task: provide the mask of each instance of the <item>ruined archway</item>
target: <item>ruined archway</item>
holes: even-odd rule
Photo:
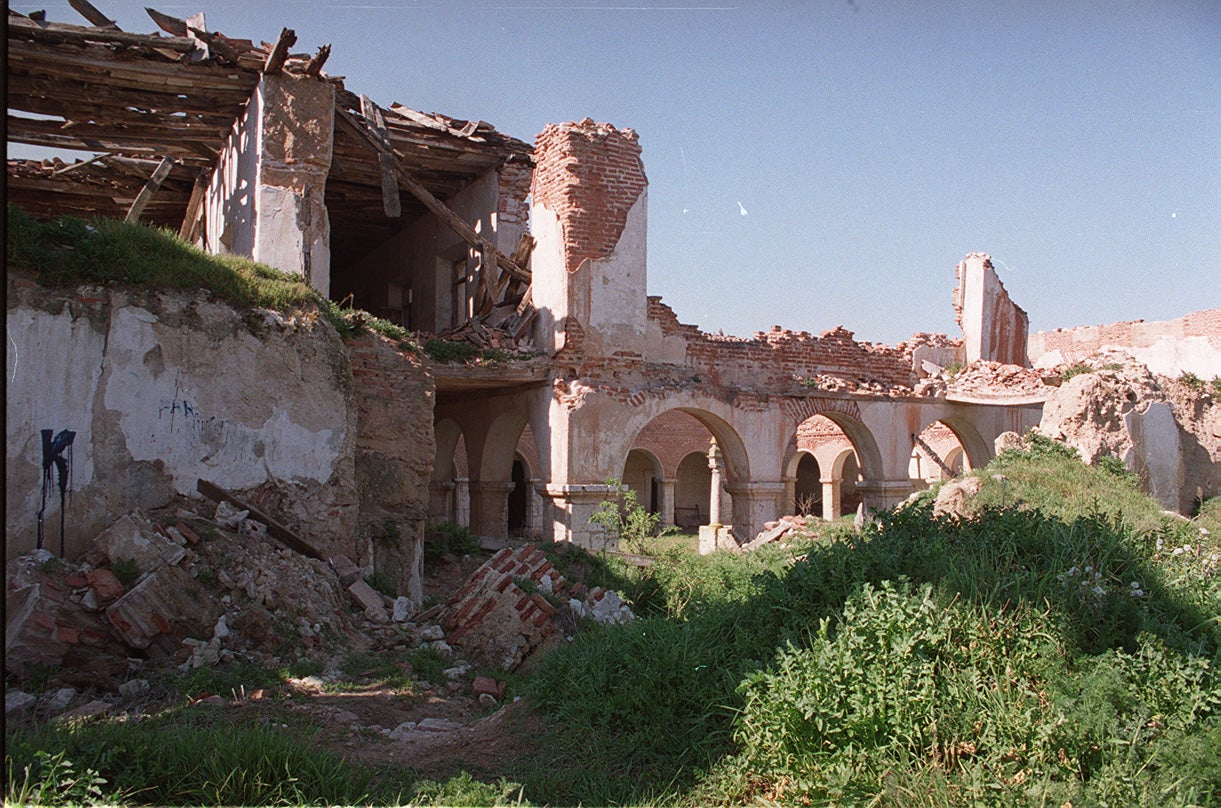
[[[711,475],[706,452],[693,451],[684,457],[677,466],[674,487],[674,523],[688,532],[696,532],[701,525],[707,524],[710,520]]]
[[[938,420],[926,426],[922,432],[913,439],[913,446],[909,469],[909,475],[914,487],[926,486],[941,480],[948,479],[959,475],[965,470],[970,470],[971,466],[963,445],[956,432],[942,421]]]
[[[661,505],[662,468],[659,460],[653,453],[645,449],[634,448],[629,452],[620,482],[635,492],[638,503],[650,513],[659,513]]]
[[[460,426],[452,419],[443,419],[434,424],[435,453],[429,491],[429,522],[454,522],[465,526],[469,525],[469,498],[467,461],[465,441]]]
[[[793,452],[786,467],[785,483],[792,495],[790,502],[796,511],[798,479],[803,455],[808,455],[817,470],[820,490],[817,498],[822,518],[830,520],[855,510],[863,499],[860,484],[863,480],[883,480],[881,457],[871,432],[862,422],[846,413],[826,411],[810,415],[798,424],[790,447]],[[811,486],[807,476],[806,487]]]

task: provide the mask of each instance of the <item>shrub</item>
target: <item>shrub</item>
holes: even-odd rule
[[[425,561],[435,561],[445,554],[462,555],[470,554],[479,550],[479,541],[468,528],[451,521],[443,521],[429,527],[424,547]]]
[[[644,552],[650,539],[656,537],[660,518],[658,514],[648,512],[639,502],[638,496],[634,490],[612,478],[605,483],[619,492],[619,496],[602,500],[597,509],[590,517],[590,523],[598,525],[604,530],[604,547],[614,544],[631,552]]]

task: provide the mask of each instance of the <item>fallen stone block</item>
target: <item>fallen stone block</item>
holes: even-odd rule
[[[164,566],[178,564],[185,556],[185,549],[160,532],[151,520],[142,511],[135,511],[122,517],[93,541],[95,546],[111,564],[120,559],[133,561],[141,572],[151,572]]]
[[[174,654],[185,637],[212,636],[214,626],[220,612],[219,606],[185,570],[172,566],[163,568],[148,576],[106,610],[106,618],[125,643],[136,649],[156,649],[167,655]]]
[[[363,580],[357,580],[348,586],[347,589],[355,605],[368,616],[378,622],[387,622],[388,619],[381,595]]]
[[[355,563],[345,556],[334,556],[329,559],[329,564],[339,577],[341,584],[346,588],[356,581],[361,579],[361,574]]]
[[[126,589],[110,569],[98,568],[87,573],[86,580],[100,603],[106,603],[120,597]]]

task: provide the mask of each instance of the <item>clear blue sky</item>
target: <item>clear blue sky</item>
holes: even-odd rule
[[[919,330],[957,333],[950,304],[954,264],[970,251],[990,252],[1010,293],[1029,313],[1033,330],[1128,319],[1166,319],[1221,304],[1221,4],[1214,2],[904,2],[865,0],[789,3],[659,1],[582,3],[539,0],[318,2],[94,0],[127,31],[152,32],[145,4],[182,18],[203,9],[209,28],[236,37],[274,40],[282,26],[296,29],[300,52],[334,44],[326,70],[378,101],[482,120],[530,143],[546,122],[593,118],[638,131],[649,180],[649,291],[663,296],[684,322],[743,336],[776,325],[817,332],[842,323],[863,339],[894,343]],[[45,8],[53,21],[81,22],[64,0],[17,1],[16,11]]]

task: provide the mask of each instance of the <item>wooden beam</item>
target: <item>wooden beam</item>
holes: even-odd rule
[[[268,75],[279,73],[282,69],[289,52],[289,48],[296,42],[297,38],[293,29],[283,28],[280,35],[263,68],[263,73]]]
[[[197,483],[197,491],[212,500],[218,502],[224,501],[249,512],[250,517],[267,525],[267,535],[293,550],[309,557],[324,561],[328,560],[318,550],[257,507],[237,497],[226,489],[200,478]]]
[[[141,212],[153,196],[174,165],[174,159],[170,157],[164,157],[137,196],[127,213],[125,221],[130,222],[137,221]]]
[[[322,68],[331,53],[331,46],[329,43],[321,46],[316,54],[308,63],[305,70],[307,75],[316,78],[320,76]]]
[[[180,238],[189,243],[194,243],[199,230],[199,223],[204,199],[210,179],[210,172],[206,169],[201,169],[197,175],[179,233]]]
[[[530,273],[514,263],[478,234],[474,229],[434,196],[407,171],[397,153],[391,155],[394,159],[394,166],[398,180],[404,187],[466,242],[482,252],[486,249],[495,255],[499,266],[524,283],[530,283],[531,277]],[[337,120],[363,139],[377,153],[382,154],[382,147],[376,135],[366,126],[358,122],[347,110],[336,106]]]
[[[96,27],[107,28],[111,28],[116,31],[119,30],[115,21],[108,18],[95,7],[86,0],[68,0],[71,7],[79,13],[92,25]]]
[[[386,130],[384,118],[379,107],[366,96],[362,94],[361,99],[362,114],[369,123],[370,128],[380,142],[378,153],[383,204],[384,211],[387,217],[393,219],[401,217],[401,204],[399,196],[399,188],[396,180],[393,153]]]
[[[185,38],[188,36],[187,25],[186,21],[163,13],[151,8],[145,8],[146,12],[155,23],[164,31],[174,37]]]

